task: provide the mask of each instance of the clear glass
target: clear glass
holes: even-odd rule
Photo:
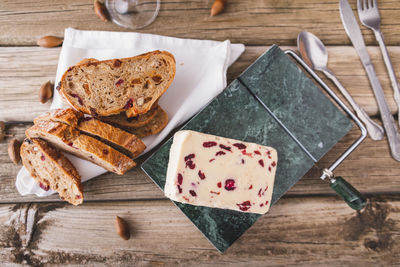
[[[146,27],[154,21],[158,14],[160,6],[160,0],[106,0],[105,4],[108,11],[110,15],[111,20],[118,25],[126,28],[133,29],[138,29]]]

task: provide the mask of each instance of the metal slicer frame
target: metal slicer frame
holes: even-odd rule
[[[322,80],[294,51],[290,50],[285,50],[284,53],[290,56],[306,70],[329,95],[342,109],[346,113],[350,116],[350,118],[354,121],[361,131],[360,137],[344,152],[327,168],[324,168],[320,177],[323,181],[327,178],[332,179],[334,178],[333,171],[359,146],[362,141],[366,138],[367,134],[366,128],[364,126],[356,116],[339,98]]]

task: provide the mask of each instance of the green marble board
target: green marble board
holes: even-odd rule
[[[290,189],[314,164],[314,160],[318,160],[332,148],[353,126],[349,119],[334,105],[293,61],[277,46],[273,46],[256,61],[182,128],[261,144],[274,147],[278,152],[278,162],[272,199],[272,205]],[[256,222],[260,215],[229,210],[196,206],[174,202],[204,235],[220,252],[224,252],[231,245],[250,227]],[[169,157],[169,152],[172,141],[172,137],[142,164],[142,168],[155,183],[162,189],[164,188]],[[310,153],[305,153],[304,148]]]

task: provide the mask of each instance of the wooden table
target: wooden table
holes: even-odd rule
[[[212,246],[181,212],[174,206],[138,167],[122,177],[107,173],[84,184],[85,203],[76,208],[59,200],[57,196],[42,198],[18,195],[14,185],[16,175],[21,166],[12,165],[7,154],[8,138],[0,143],[0,260],[3,264],[40,265],[88,264],[97,266],[124,265],[222,265],[226,264],[254,266],[277,265],[400,265],[400,164],[390,157],[387,140],[375,142],[368,139],[335,171],[368,196],[368,206],[361,212],[353,211],[331,191],[327,183],[318,179],[319,172],[314,168],[297,184],[263,217],[222,256]],[[161,10],[154,23],[140,32],[168,35],[177,37],[222,40],[228,39],[246,44],[246,51],[229,70],[228,83],[274,43],[286,48],[295,48],[297,34],[304,29],[318,35],[329,48],[329,66],[359,104],[380,123],[377,106],[363,68],[342,27],[337,0],[258,0],[252,1],[230,0],[224,13],[215,17],[208,16],[212,0],[175,1],[162,0]],[[49,0],[25,1],[4,1],[0,1],[0,120],[6,121],[6,131],[20,139],[24,139],[24,130],[32,124],[32,118],[49,109],[49,104],[39,104],[38,89],[43,82],[54,79],[60,48],[46,49],[35,46],[37,39],[45,35],[63,36],[63,31],[67,26],[88,30],[123,30],[110,22],[106,23],[97,18],[92,9],[92,0],[53,1]],[[379,0],[382,18],[382,29],[397,73],[400,78],[400,8],[397,0]],[[397,113],[388,76],[371,31],[363,27],[363,33],[392,112]],[[359,134],[354,130],[322,159],[321,166],[327,166]],[[124,241],[114,231],[115,214],[125,218],[131,225],[133,236],[129,241]]]

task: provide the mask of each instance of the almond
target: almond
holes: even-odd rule
[[[124,220],[118,216],[116,216],[115,224],[116,228],[116,230],[119,236],[125,240],[129,240],[130,236],[130,232],[129,227],[125,220]]]
[[[53,90],[54,84],[50,81],[48,81],[42,85],[39,91],[39,101],[43,104],[47,102],[48,100],[52,98],[53,94]]]
[[[102,20],[106,22],[108,21],[109,15],[108,11],[105,6],[104,4],[97,0],[94,0],[94,10],[97,16]]]
[[[144,97],[139,97],[136,102],[138,106],[142,106],[144,103]]]
[[[16,138],[12,138],[14,139],[11,139],[8,145],[8,152],[9,156],[13,163],[17,165],[19,162],[21,158],[20,155],[20,148],[21,144]]]
[[[56,47],[62,44],[63,43],[63,39],[53,36],[45,36],[41,38],[37,41],[37,43],[39,46],[49,48]]]
[[[7,135],[5,129],[5,123],[4,121],[0,121],[0,141],[4,140],[5,137],[10,137],[14,135]]]
[[[211,16],[213,16],[217,15],[223,11],[225,7],[226,1],[227,0],[215,0],[211,8],[211,13],[210,11]]]
[[[4,139],[5,135],[5,125],[4,121],[0,121],[0,141],[2,141]]]

